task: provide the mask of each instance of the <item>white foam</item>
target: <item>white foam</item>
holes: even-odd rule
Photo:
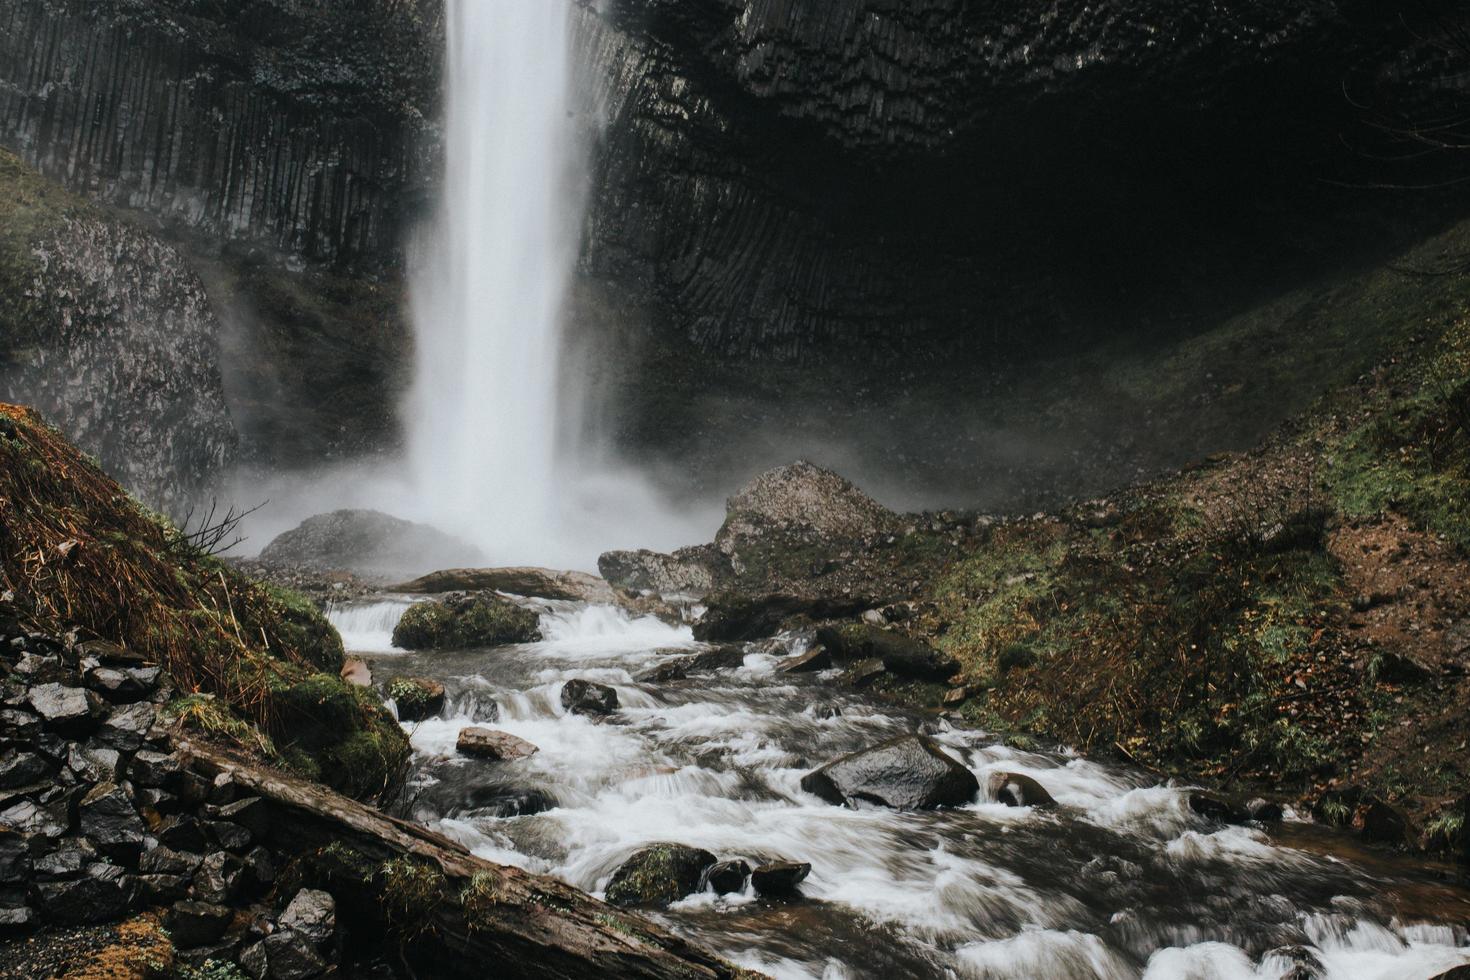
[[[391,642],[393,631],[406,610],[414,604],[412,600],[400,599],[386,599],[377,601],[348,603],[334,606],[328,609],[326,617],[340,634],[345,649],[350,653],[384,654],[405,652]]]

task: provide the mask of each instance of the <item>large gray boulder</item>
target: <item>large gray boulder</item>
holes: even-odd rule
[[[430,526],[406,521],[378,511],[344,509],[310,517],[293,529],[280,534],[264,547],[259,555],[260,561],[322,571],[347,571],[369,575],[399,575],[418,572],[429,568],[476,564],[484,558],[478,549]]]
[[[717,858],[707,851],[674,843],[659,843],[645,847],[633,855],[617,869],[606,891],[606,900],[611,904],[623,907],[662,908],[698,890],[707,870],[716,864]]]
[[[829,763],[802,777],[801,788],[831,803],[852,805],[863,801],[899,809],[933,809],[945,806],[960,806],[972,802],[979,789],[978,781],[970,770],[944,753],[935,741],[920,735],[906,735],[863,749]]]

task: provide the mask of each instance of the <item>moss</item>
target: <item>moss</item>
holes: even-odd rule
[[[345,661],[345,651],[340,635],[311,600],[298,592],[274,584],[262,583],[262,587],[277,614],[278,628],[287,642],[313,665],[325,671],[340,673]]]
[[[507,898],[500,875],[490,871],[482,870],[474,873],[459,893],[459,900],[468,928],[473,931],[489,916],[494,915]]]
[[[318,778],[334,788],[357,797],[379,795],[398,785],[410,753],[406,737],[373,692],[347,684],[338,676],[321,673],[294,682],[278,681],[272,692],[277,711],[271,732],[285,759],[304,774]]]
[[[409,649],[459,649],[528,642],[540,639],[538,614],[490,592],[480,594],[452,598],[444,601],[419,603],[409,608],[394,629],[393,644]]]

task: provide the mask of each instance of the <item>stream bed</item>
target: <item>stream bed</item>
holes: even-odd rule
[[[539,602],[543,642],[485,650],[417,653],[393,649],[391,630],[410,599],[342,606],[330,615],[350,651],[367,659],[378,683],[396,676],[432,677],[447,687],[442,715],[406,726],[416,753],[404,815],[430,825],[490,860],[555,876],[600,897],[617,867],[643,844],[666,841],[704,848],[721,859],[808,861],[813,868],[795,900],[698,893],[651,917],[732,960],[780,978],[1127,978],[1424,980],[1470,960],[1470,894],[1440,882],[1423,866],[1374,852],[1356,852],[1346,837],[1293,818],[1268,830],[1215,824],[1191,812],[1186,789],[1064,751],[1020,751],[978,731],[896,709],[814,674],[782,674],[777,665],[800,642],[751,644],[742,666],[661,684],[637,683],[634,676],[668,658],[704,650],[689,630],[606,606]],[[962,808],[925,813],[833,806],[800,789],[800,776],[841,755],[914,730],[928,734],[981,779],[996,769],[1033,776],[1058,800],[1054,811],[1007,807],[982,797]],[[457,733],[470,724],[506,731],[540,748],[527,760],[494,763],[456,755]],[[613,686],[622,708],[605,721],[566,713],[559,700],[561,685],[577,677]]]

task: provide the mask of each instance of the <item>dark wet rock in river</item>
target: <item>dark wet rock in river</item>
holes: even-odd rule
[[[1263,823],[1277,823],[1284,819],[1285,811],[1281,803],[1263,798],[1253,798],[1247,802],[1245,806],[1247,814],[1252,821]]]
[[[1276,947],[1261,955],[1260,965],[1261,971],[1264,975],[1277,976],[1282,980],[1324,980],[1327,975],[1324,965],[1313,950],[1300,945]],[[1470,977],[1469,969],[1466,977]]]
[[[467,727],[460,731],[456,744],[457,752],[478,758],[500,761],[512,761],[528,757],[539,751],[536,746],[522,739],[504,732],[478,727]]]
[[[619,702],[616,690],[611,687],[581,679],[573,679],[564,683],[560,695],[560,702],[567,711],[573,714],[601,716],[609,715],[618,710]]]
[[[998,802],[1008,806],[1017,807],[1052,808],[1056,806],[1056,802],[1050,794],[1037,780],[1024,774],[1005,772],[992,772],[987,779],[987,793]]]
[[[720,861],[710,866],[704,873],[701,885],[701,891],[705,888],[721,895],[741,892],[745,889],[745,884],[751,873],[750,865],[746,861],[737,859]]]
[[[435,716],[442,710],[445,702],[445,689],[442,683],[426,678],[396,678],[389,684],[387,694],[394,702],[399,720],[413,722]]]
[[[481,556],[477,549],[433,527],[400,519],[378,511],[344,509],[308,518],[295,528],[279,535],[263,548],[259,557],[262,562],[328,571],[348,571],[366,574],[389,575],[415,571],[426,567],[475,564]]]
[[[464,649],[530,642],[540,639],[538,614],[492,592],[450,595],[443,600],[416,603],[403,614],[392,634],[393,644],[406,649]]]
[[[896,632],[866,624],[847,624],[819,629],[816,638],[838,662],[877,659],[888,672],[904,677],[934,681],[946,680],[959,671],[960,666],[956,660],[936,650],[924,642]]]
[[[811,865],[807,863],[781,861],[765,864],[755,868],[751,873],[751,882],[757,894],[769,897],[787,897],[797,894],[798,886],[810,875]]]
[[[944,806],[960,806],[971,802],[979,790],[978,780],[970,770],[944,753],[937,743],[923,735],[907,735],[892,739],[837,759],[802,777],[801,788],[835,805],[865,802],[901,809],[932,809]]]
[[[611,904],[622,907],[662,908],[698,890],[705,871],[716,863],[716,857],[707,851],[674,843],[657,843],[639,850],[616,870],[606,892],[606,900]]]
[[[1188,801],[1191,810],[1205,818],[1228,824],[1243,824],[1251,818],[1246,808],[1236,801],[1215,793],[1196,791],[1190,794]]]
[[[1404,846],[1409,841],[1411,824],[1406,814],[1399,808],[1376,796],[1369,795],[1364,797],[1353,816],[1352,824],[1366,839],[1377,842]]]
[[[388,587],[388,591],[417,594],[492,591],[534,598],[602,603],[616,602],[612,587],[603,579],[583,572],[554,570],[531,567],[506,567],[502,568],[455,568],[432,572],[409,581]]]
[[[821,645],[813,645],[810,649],[799,655],[786,659],[779,664],[779,669],[784,672],[791,673],[816,672],[828,669],[833,666],[833,659],[829,651]]]
[[[665,683],[684,679],[690,674],[737,668],[743,665],[745,656],[742,647],[730,645],[693,655],[677,657],[661,663],[638,674],[634,679],[642,683]]]
[[[772,636],[784,629],[828,619],[844,618],[856,614],[872,604],[870,597],[852,596],[809,596],[786,593],[754,594],[736,591],[727,591],[714,594],[706,599],[706,612],[693,628],[696,639],[711,642],[726,642],[756,640]]]
[[[844,671],[841,678],[842,682],[852,687],[861,689],[871,686],[888,674],[887,668],[881,659],[869,658],[852,664]]]

